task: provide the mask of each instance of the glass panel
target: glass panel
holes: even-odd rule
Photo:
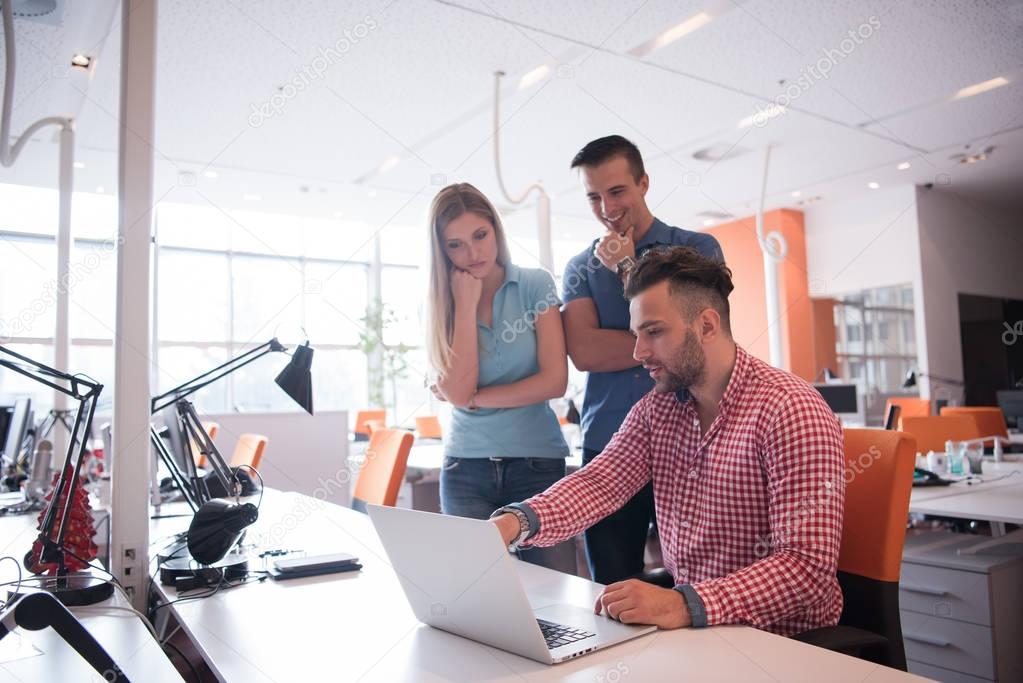
[[[209,254],[168,249],[161,249],[159,253],[159,321],[157,333],[161,341],[225,341],[229,338],[228,260],[225,254]]]
[[[320,344],[335,344],[354,345],[358,343],[363,318],[366,312],[368,268],[361,265],[339,265],[331,263],[307,262],[305,269],[306,277],[305,328],[313,345]]]
[[[76,243],[72,250],[69,284],[70,299],[69,308],[70,335],[75,338],[113,339],[114,335],[116,300],[116,244],[113,240],[100,243]]]
[[[33,409],[37,421],[53,406],[54,390],[47,387],[14,371],[4,368],[0,368],[0,395],[5,401],[18,397],[28,397],[32,399]],[[53,366],[53,349],[52,345],[4,344],[5,348],[51,367]],[[7,354],[0,354],[0,358],[19,362]]]
[[[73,235],[75,239],[85,238],[107,240],[115,240],[118,232],[118,205],[117,198],[112,196],[88,193],[74,193],[72,201],[72,221]],[[56,194],[52,201],[57,202]]]
[[[315,258],[325,258],[348,262],[357,262],[368,263],[371,259],[373,251],[373,237],[375,230],[364,224],[346,221],[307,220],[305,226],[304,252],[307,256]]]
[[[429,407],[432,394],[424,384],[426,376],[426,355],[424,350],[418,349],[408,351],[405,357],[407,364],[403,377],[395,377],[385,383],[385,395],[388,405],[396,406],[395,410],[389,414],[389,423],[403,427],[414,428],[414,416],[425,413]]]
[[[160,346],[157,377],[158,388],[157,393],[166,392],[227,361],[228,357],[226,349],[220,348],[180,347]],[[228,411],[228,382],[229,378],[214,383],[196,392],[190,398],[200,413],[223,412]]]
[[[13,337],[36,337],[51,338],[55,335],[57,282],[56,277],[56,247],[52,241],[41,241],[33,239],[0,238],[0,296],[0,338]]]
[[[383,267],[381,275],[382,299],[384,306],[394,312],[396,320],[384,330],[384,342],[389,345],[403,343],[409,346],[420,346],[424,344],[425,333],[422,325],[419,311],[423,303],[426,284],[420,269],[389,267]]]
[[[275,336],[280,336],[283,340],[296,338],[301,335],[303,279],[301,264],[298,260],[266,258],[243,257],[235,256],[232,263],[233,284],[234,341],[244,344],[259,344]]]
[[[229,215],[232,219],[232,250],[237,251],[277,256],[301,256],[303,249],[301,223],[301,219],[295,216],[247,211],[229,211]]]
[[[423,268],[428,262],[430,257],[430,250],[429,229],[424,221],[423,225],[416,226],[404,225],[389,225],[381,231],[381,259],[383,263],[410,265]]]
[[[315,350],[312,371],[313,381],[314,405],[316,410],[347,410],[352,411],[364,408],[367,404],[367,364],[365,355],[361,351],[345,350]]]
[[[3,207],[3,212],[0,216],[0,229],[49,235],[55,235],[58,227],[58,195],[55,190],[24,185],[0,184],[0,207]]]
[[[290,356],[278,353],[270,353],[230,375],[234,400],[231,409],[243,412],[294,412],[302,409],[273,381],[290,360]],[[319,352],[314,354],[313,372],[318,374]],[[243,353],[247,348],[235,348],[235,355]]]
[[[112,344],[108,346],[88,346],[72,345],[70,352],[70,371],[74,373],[82,373],[104,385],[97,408],[97,414],[111,414],[113,410],[114,378],[114,351]]]

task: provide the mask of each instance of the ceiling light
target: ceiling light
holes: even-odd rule
[[[961,164],[973,164],[987,159],[994,150],[995,146],[989,146],[974,154],[962,153],[949,156],[949,160],[956,161]]]
[[[701,12],[672,27],[650,40],[630,50],[629,54],[635,57],[642,58],[674,42],[708,24],[713,18],[709,13]]]
[[[798,190],[790,192],[791,196],[791,197],[796,198],[800,197],[802,193]]]
[[[749,152],[750,148],[741,147],[736,144],[731,144],[724,142],[719,142],[696,151],[692,154],[693,158],[702,161],[718,162],[733,158]]]
[[[382,163],[379,169],[379,173],[385,173],[395,167],[400,161],[400,156],[394,156],[389,158]]]
[[[246,201],[260,201],[262,197],[258,194],[243,194],[243,199]]]
[[[821,196],[818,195],[816,196],[809,197],[805,199],[801,199],[798,203],[798,205],[803,206],[810,205],[818,202],[822,200]]]
[[[786,112],[786,108],[774,102],[766,108],[742,119],[738,124],[738,129],[747,128],[755,124],[762,125],[768,121]]]
[[[901,171],[909,169],[912,165],[908,162],[903,162],[899,164],[898,164],[896,168]]]
[[[215,171],[211,170],[207,170],[203,172],[203,176],[210,179],[215,179],[218,177],[218,173]]]
[[[971,97],[1006,85],[1010,82],[1005,77],[997,77],[986,81],[962,88],[951,98],[955,100]]]
[[[85,163],[80,161],[76,161],[72,163],[74,168],[79,169],[85,168]]]
[[[550,73],[550,65],[544,64],[524,74],[518,83],[518,89],[523,90],[531,86],[544,79]]]
[[[74,54],[71,60],[71,66],[84,69],[88,69],[92,62],[92,58],[88,56],[80,54]]]
[[[879,189],[880,186],[878,182],[873,181],[869,181],[867,185],[869,189]]]
[[[706,227],[710,227],[714,225],[715,221],[712,219],[707,219],[703,221],[703,226]]]

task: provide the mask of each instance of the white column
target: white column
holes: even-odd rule
[[[150,375],[150,269],[152,225],[156,34],[157,0],[123,0],[122,5],[122,33],[119,148],[119,209],[115,351],[115,385],[113,431],[115,466],[113,471],[111,568],[129,592],[136,608],[143,608],[148,587],[148,533],[149,529],[148,484],[150,463],[149,425]]]
[[[73,185],[74,144],[75,138],[71,122],[60,130],[59,161],[59,198],[57,244],[56,331],[55,329],[54,367],[65,372],[76,372],[80,369],[71,369],[69,359],[70,340],[69,327],[69,293],[71,245],[71,208]],[[56,423],[50,435],[56,462],[62,463],[70,437],[63,425]],[[68,408],[68,397],[60,392],[54,392],[54,410],[62,411]]]

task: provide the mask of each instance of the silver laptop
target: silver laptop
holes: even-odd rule
[[[551,604],[534,610],[518,577],[515,558],[508,553],[498,530],[492,522],[369,504],[368,512],[416,617],[428,625],[547,664],[555,664],[655,631],[657,627],[625,625],[585,608],[564,604]]]

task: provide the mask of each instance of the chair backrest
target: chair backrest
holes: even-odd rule
[[[906,665],[899,613],[898,585],[917,446],[913,436],[901,432],[875,429],[845,429],[844,433],[845,471],[845,500],[843,528],[838,567],[838,576],[845,602],[839,624],[866,630],[884,637],[887,643],[867,658],[904,670]]]
[[[416,432],[420,438],[442,439],[442,430],[440,422],[437,416],[433,415],[415,417]]]
[[[952,407],[946,406],[941,409],[941,416],[962,416],[969,417],[975,421],[981,436],[1001,436],[1008,439],[1008,429],[1003,411],[997,407]]]
[[[243,465],[249,465],[254,469],[258,470],[262,458],[268,441],[268,437],[257,434],[244,434],[240,436],[235,448],[230,463],[230,467],[237,467]]]
[[[193,458],[197,467],[204,468],[207,464],[207,460],[206,455],[202,454],[196,443],[189,437],[191,448],[192,448]],[[212,421],[202,421],[202,426],[209,436],[211,440],[214,440],[219,430],[219,423]]]
[[[371,420],[382,420],[386,422],[386,409],[375,409],[371,410],[363,410],[357,411],[355,423],[353,430],[355,434],[366,436],[370,436],[370,430],[366,423]]]
[[[887,415],[892,405],[900,407],[900,417],[926,417],[932,415],[931,407],[931,403],[929,399],[914,397],[892,397],[887,400],[884,414]]]
[[[365,513],[367,504],[394,506],[397,500],[399,490],[406,471],[408,457],[414,440],[412,431],[385,428],[376,430],[371,435],[353,495],[352,508]]]
[[[900,421],[900,430],[915,437],[919,451],[923,453],[930,451],[941,452],[945,451],[945,441],[950,440],[956,441],[973,439],[982,436],[973,417],[959,416],[930,416],[928,417],[903,417]]]
[[[385,421],[381,419],[375,419],[366,421],[366,427],[370,436],[374,432],[386,428],[387,426]]]

